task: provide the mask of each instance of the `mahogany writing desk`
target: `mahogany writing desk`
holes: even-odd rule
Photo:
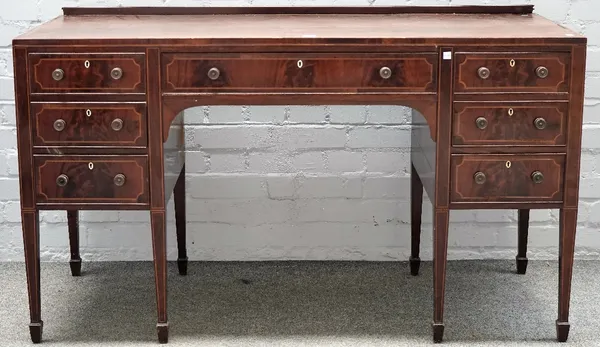
[[[556,325],[558,341],[566,341],[569,329],[568,319],[577,214],[586,46],[585,38],[533,13],[533,6],[465,7],[241,8],[66,8],[63,15],[13,40],[22,219],[31,322],[31,339],[38,343],[42,336],[38,210],[68,210],[72,273],[79,276],[78,211],[83,209],[150,210],[155,272],[159,342],[168,340],[165,205],[174,190],[180,273],[186,274],[185,225],[185,171],[180,164],[181,143],[172,125],[183,109],[198,105],[359,104],[405,105],[414,109],[412,140],[412,242],[411,273],[418,274],[423,189],[432,200],[434,212],[434,296],[433,335],[436,342],[442,341],[449,213],[450,209],[519,209],[518,273],[525,273],[529,210],[535,208],[560,208],[559,303]]]

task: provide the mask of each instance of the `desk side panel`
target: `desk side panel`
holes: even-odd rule
[[[34,180],[33,176],[32,159],[31,119],[30,114],[29,92],[28,81],[28,52],[26,48],[13,48],[14,70],[15,95],[16,115],[19,170],[19,175],[21,199],[20,198],[22,210],[27,210],[34,209],[35,203],[33,184]]]
[[[565,208],[577,208],[579,201],[580,160],[581,154],[584,95],[585,79],[586,57],[586,45],[577,45],[573,47],[571,66],[571,86],[568,122],[566,171],[565,176],[565,198],[564,202]]]
[[[185,137],[183,117],[184,112],[180,112],[171,124],[168,130],[168,137],[164,144],[163,150],[165,189],[165,206],[166,206],[173,193],[175,186],[185,162]]]
[[[424,116],[418,111],[413,108],[412,113],[411,146],[411,162],[420,178],[427,195],[433,204],[435,195],[435,191],[436,153],[436,144],[432,139],[430,130],[427,122]]]

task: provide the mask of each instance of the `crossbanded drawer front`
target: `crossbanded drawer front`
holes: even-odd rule
[[[451,202],[507,202],[538,201],[559,202],[563,200],[563,184],[565,159],[565,155],[546,154],[542,155],[453,155],[451,161]]]
[[[452,144],[456,146],[462,145],[467,146],[495,145],[510,146],[566,146],[568,103],[564,102],[544,103],[517,103],[513,102],[483,103],[475,103],[461,102],[454,104],[454,108],[452,128]]]
[[[61,103],[34,103],[31,107],[33,119],[33,145],[37,147],[54,146],[76,146],[139,147],[147,147],[147,141],[146,105],[142,103],[121,104]]]
[[[32,94],[39,93],[129,93],[144,94],[146,86],[145,54],[111,53],[68,54],[29,54],[31,90]]]
[[[570,67],[570,54],[564,53],[456,53],[456,67],[455,92],[475,93],[484,92],[506,92],[521,93],[526,92],[569,93]]]
[[[149,200],[148,165],[147,156],[34,156],[34,168],[36,192],[38,203],[102,203],[147,204]]]
[[[416,92],[435,92],[437,88],[437,54],[355,54],[283,55],[279,54],[263,55],[214,55],[206,54],[170,53],[163,55],[163,89],[167,92],[197,92],[218,90],[223,92],[239,90],[260,92],[268,90],[329,91],[359,90],[396,91],[408,90]]]

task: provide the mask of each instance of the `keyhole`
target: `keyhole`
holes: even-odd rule
[[[509,63],[510,67],[515,67],[516,63],[514,59],[511,59]]]
[[[84,63],[85,68],[88,68],[89,69],[91,64],[89,60],[86,60]]]
[[[91,117],[92,113],[93,112],[89,109],[86,110],[86,115],[87,117]]]
[[[509,108],[508,113],[509,116],[513,116],[514,112],[514,109],[513,108]]]
[[[510,168],[512,165],[511,161],[507,161],[505,165],[506,165],[506,168]]]
[[[303,62],[302,60],[298,60],[297,62],[297,66],[298,68],[302,68],[303,66]]]
[[[94,165],[91,161],[88,165],[89,170],[93,170],[94,166]]]

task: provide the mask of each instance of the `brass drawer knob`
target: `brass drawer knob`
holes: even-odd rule
[[[478,117],[476,120],[476,126],[481,130],[483,130],[487,128],[488,124],[488,122],[486,118],[482,117]]]
[[[52,78],[56,81],[61,81],[64,77],[64,71],[61,69],[55,69],[52,73]]]
[[[485,183],[486,181],[486,175],[482,172],[477,172],[476,174],[475,172],[474,179],[475,183],[481,185]]]
[[[482,79],[487,79],[490,77],[491,73],[489,69],[485,67],[480,67],[478,70],[478,76]]]
[[[536,171],[531,174],[532,181],[536,184],[541,184],[544,180],[544,176],[540,171]]]
[[[209,78],[209,79],[214,80],[218,79],[220,75],[220,71],[218,68],[214,67],[210,69],[209,70],[207,74]]]
[[[111,124],[111,128],[115,131],[120,131],[123,127],[123,120],[119,118],[117,118],[113,120]]]
[[[536,71],[536,75],[540,78],[543,79],[549,76],[549,72],[548,68],[544,67],[545,66],[541,66],[537,68],[536,67],[535,73]]]
[[[546,128],[547,127],[547,123],[545,119],[540,117],[541,118],[537,118],[534,120],[534,124],[537,129],[542,130]]]
[[[60,132],[64,130],[66,126],[66,122],[62,119],[58,119],[54,122],[53,127],[57,132]]]
[[[379,72],[380,76],[384,79],[388,79],[390,78],[392,74],[392,70],[388,67],[382,67]]]
[[[68,183],[69,179],[67,175],[63,174],[62,174],[58,176],[56,180],[56,184],[60,187],[65,187]]]
[[[122,78],[123,74],[123,70],[122,69],[117,67],[118,68],[114,68],[111,72],[111,76],[114,80],[118,80]]]
[[[123,186],[125,184],[126,180],[126,176],[123,174],[116,174],[113,180],[115,185],[119,187]]]

